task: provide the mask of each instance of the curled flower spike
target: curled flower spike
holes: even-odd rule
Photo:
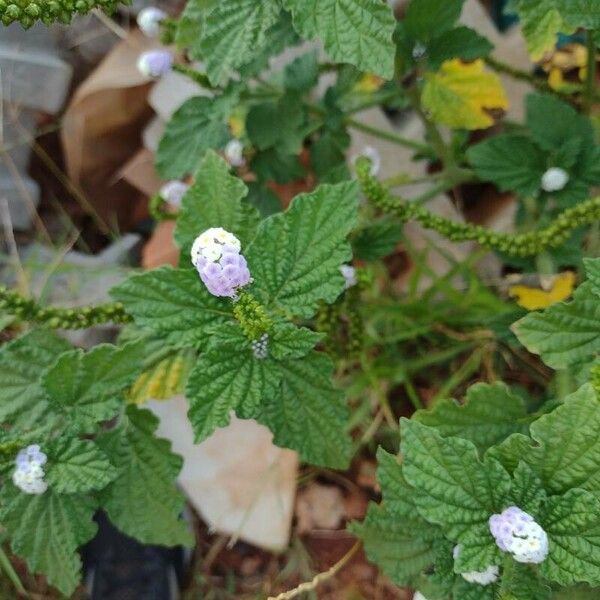
[[[46,464],[47,460],[46,454],[42,452],[39,445],[35,444],[22,449],[18,454],[15,460],[16,467],[12,478],[15,486],[25,493],[33,495],[41,495],[47,490],[48,485],[44,480],[45,473],[42,467]]]
[[[354,156],[351,163],[355,164],[358,159],[362,157],[368,158],[370,162],[370,167],[369,172],[370,176],[375,177],[379,173],[381,166],[381,156],[378,150],[371,146],[365,146],[358,155]]]
[[[172,68],[174,59],[172,53],[167,50],[151,50],[144,52],[138,57],[137,66],[140,73],[146,77],[156,79],[170,72]]]
[[[225,147],[224,152],[225,157],[231,166],[236,167],[241,167],[245,165],[245,160],[243,155],[243,151],[244,147],[241,141],[237,139],[231,139]]]
[[[265,332],[258,340],[254,340],[251,344],[251,348],[254,355],[257,359],[261,360],[267,358],[268,354],[268,344],[269,336]]]
[[[484,586],[489,585],[497,581],[499,574],[499,567],[495,565],[490,565],[483,571],[462,572],[461,575],[467,582]],[[456,561],[461,551],[461,545],[456,545],[453,550],[453,557]]]
[[[144,8],[139,12],[136,20],[139,27],[142,32],[145,35],[152,38],[157,37],[160,33],[160,22],[168,17],[167,13],[166,13],[158,7],[150,6]]]
[[[541,188],[547,192],[553,192],[562,190],[565,187],[569,180],[569,174],[564,169],[557,167],[552,167],[543,174],[541,181]]]
[[[251,278],[245,257],[240,253],[241,245],[239,240],[232,234],[221,228],[211,228],[197,237],[192,247],[191,259],[208,291],[215,296],[235,298],[238,289],[250,283]]]
[[[340,271],[345,281],[345,288],[346,290],[357,285],[358,281],[357,278],[356,269],[350,265],[344,265],[346,264],[340,266]]]
[[[511,506],[499,514],[492,515],[489,520],[490,530],[499,548],[503,551],[512,554],[516,562],[537,564],[544,561],[548,553],[548,538],[546,533],[540,525],[536,523],[533,517],[516,506]]]
[[[189,189],[189,185],[181,181],[176,180],[172,180],[163,185],[160,189],[159,194],[163,200],[175,208],[179,208],[181,205],[183,197]]]

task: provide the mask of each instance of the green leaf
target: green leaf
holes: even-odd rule
[[[192,345],[202,348],[209,341],[208,328],[233,318],[230,303],[209,293],[192,266],[184,269],[174,269],[170,267],[163,267],[132,276],[124,282],[111,290],[111,295],[118,301],[124,304],[128,313],[132,315],[137,325],[150,329],[157,334],[166,336],[167,341],[176,347],[184,347]]]
[[[464,0],[448,0],[441,2],[438,0],[412,0],[408,7],[404,21],[404,25],[410,36],[422,42],[426,42],[444,32],[452,28],[454,24],[459,18],[463,8]]]
[[[227,119],[232,109],[232,103],[229,97],[210,98],[198,96],[190,98],[176,111],[168,122],[157,152],[156,167],[159,174],[163,179],[179,179],[195,171],[205,151],[212,148],[221,148],[229,138],[229,130],[227,126]]]
[[[282,184],[302,179],[305,175],[305,171],[301,162],[297,154],[289,154],[283,153],[276,148],[269,148],[269,150],[257,152],[251,163],[251,169],[262,183],[273,180],[277,183]]]
[[[82,493],[102,489],[116,477],[116,471],[104,453],[90,440],[80,440],[61,437],[54,440],[48,445],[43,447],[49,459],[46,468],[46,480],[52,490],[64,494]]]
[[[516,395],[503,383],[490,384],[478,383],[468,389],[464,406],[453,400],[445,400],[437,403],[429,410],[415,412],[414,419],[423,424],[437,429],[443,437],[454,436],[469,440],[482,452],[502,441],[511,434],[517,432],[527,433],[528,429],[527,411],[522,399]]]
[[[298,451],[302,460],[307,463],[334,468],[347,468],[352,450],[351,439],[345,431],[348,420],[348,413],[343,393],[332,385],[332,381],[334,370],[332,361],[323,353],[313,351],[301,359],[289,359],[277,363],[282,379],[281,388],[274,394],[264,396],[262,404],[262,413],[257,418],[273,432],[275,444]]]
[[[600,259],[596,258],[595,259],[589,258],[585,258],[584,262],[587,279],[589,280],[592,292],[597,296],[600,296]]]
[[[529,514],[538,514],[543,504],[546,502],[547,496],[540,478],[526,462],[520,461],[514,471],[512,481],[510,496],[510,501],[511,505],[517,506]]]
[[[283,0],[284,7],[292,12],[294,28],[305,38],[312,39],[318,36],[323,42],[326,50],[333,60],[352,64],[365,71],[369,71],[390,79],[393,74],[394,46],[392,40],[395,22],[391,9],[385,3],[378,0]]]
[[[532,353],[539,354],[544,362],[551,367],[560,369],[581,363],[592,358],[600,352],[600,303],[594,294],[590,283],[586,282],[577,289],[571,302],[554,304],[542,312],[531,312],[513,325],[513,330],[521,343]]]
[[[261,217],[263,218],[282,211],[282,205],[278,196],[269,188],[267,186],[257,182],[251,182],[247,185],[249,190],[248,197],[248,202],[257,209]]]
[[[546,581],[544,581],[535,565],[522,564],[512,561],[504,566],[501,587],[507,598],[513,598],[516,600],[548,600],[554,597],[551,590]],[[491,595],[492,599],[504,597]]]
[[[509,471],[520,461],[527,463],[540,478],[545,489],[554,494],[561,494],[575,487],[588,490],[596,493],[600,492],[600,403],[591,384],[587,384],[565,399],[563,404],[550,413],[542,416],[531,425],[531,439],[518,434],[509,438],[497,448],[491,451],[491,455],[500,460]]]
[[[524,196],[535,194],[539,189],[542,176],[546,170],[546,156],[530,138],[520,134],[508,134],[493,137],[471,147],[467,152],[467,157],[477,176],[484,181],[490,181],[497,185],[501,191],[514,191]]]
[[[488,522],[490,515],[501,511],[510,489],[510,477],[501,465],[493,460],[480,461],[475,446],[467,440],[456,438],[443,438],[437,430],[413,421],[403,419],[401,429],[403,464],[403,472],[408,483],[416,489],[415,503],[421,515],[431,523],[439,524],[450,539],[460,543],[462,548],[456,567],[462,571],[482,570],[491,564],[500,564],[500,553],[490,533]]]
[[[40,376],[62,353],[71,349],[67,341],[47,330],[36,329],[4,345],[0,351],[0,423],[10,423],[13,427],[24,429],[37,425],[47,409],[47,403],[41,385]]]
[[[600,4],[595,0],[553,0],[559,12],[566,23],[575,28],[600,29]]]
[[[394,219],[384,217],[378,220],[374,220],[358,229],[352,241],[353,251],[355,258],[369,262],[374,262],[392,253],[395,249],[402,236],[403,229],[401,223]]]
[[[177,221],[174,237],[183,253],[188,253],[196,237],[204,231],[212,227],[221,227],[234,234],[245,244],[251,239],[259,217],[255,209],[243,200],[248,192],[242,180],[231,175],[228,163],[213,151],[208,151],[202,160],[194,178],[194,182],[184,197]]]
[[[305,93],[309,91],[317,84],[319,76],[319,71],[318,54],[315,49],[295,59],[285,67],[284,74],[284,85],[287,90],[291,90],[298,93]]]
[[[180,515],[184,505],[184,498],[177,488],[175,480],[182,466],[182,459],[171,452],[170,442],[154,435],[159,421],[151,412],[130,405],[122,422],[119,427],[99,437],[97,442],[118,469],[117,479],[101,494],[102,505],[113,524],[126,534],[146,544],[175,545],[191,545],[192,537]]]
[[[383,573],[399,586],[414,584],[416,577],[434,563],[435,553],[433,540],[440,535],[439,530],[420,517],[412,499],[414,493],[402,475],[402,469],[395,456],[380,450],[378,454],[378,480],[382,489],[383,500],[381,505],[370,503],[366,519],[361,523],[353,522],[349,529],[363,541],[367,558],[382,569]]]
[[[251,54],[265,44],[269,28],[274,25],[280,12],[279,3],[275,0],[222,0],[209,8],[205,16],[200,43],[200,50],[205,61],[208,75],[213,85],[221,85],[227,78],[232,70],[247,63]]]
[[[92,433],[98,424],[115,416],[124,402],[124,390],[130,386],[141,371],[142,363],[143,344],[133,342],[120,347],[106,344],[97,346],[85,354],[82,350],[76,350],[62,354],[58,360],[42,377],[42,387],[47,397],[50,408],[58,413],[64,419],[66,427],[72,432]]]
[[[254,289],[262,302],[266,305],[279,307],[295,315],[309,317],[315,313],[321,301],[332,303],[344,289],[344,280],[338,268],[351,258],[350,247],[346,239],[357,218],[358,191],[355,183],[348,182],[335,185],[321,185],[314,192],[297,196],[286,212],[271,216],[260,224],[257,234],[246,255],[255,282]]]
[[[254,418],[260,411],[261,402],[264,397],[276,395],[281,379],[281,375],[274,360],[270,357],[261,360],[255,358],[250,347],[250,341],[244,337],[239,327],[233,326],[213,332],[220,337],[215,339],[207,351],[202,354],[188,380],[186,395],[190,404],[188,416],[193,427],[196,441],[203,441],[217,428],[227,426],[232,410],[241,418]]]
[[[468,27],[460,26],[435,36],[429,43],[427,47],[427,55],[428,63],[431,69],[436,70],[447,60],[454,58],[459,58],[467,61],[486,56],[492,51],[493,45],[484,37],[480,35],[474,30]]]
[[[93,498],[83,495],[60,495],[51,489],[41,495],[30,495],[21,493],[10,483],[6,483],[0,493],[0,520],[10,537],[12,551],[25,559],[31,572],[45,574],[49,583],[67,597],[71,596],[81,579],[81,561],[76,550],[93,537],[97,528],[92,519],[97,506],[96,502]]]
[[[586,490],[572,489],[561,496],[552,496],[547,502],[541,524],[548,535],[550,542],[548,558],[540,565],[541,573],[550,580],[563,586],[586,582],[595,585],[600,584],[600,502],[596,496]]]
[[[269,351],[272,356],[279,360],[289,358],[300,358],[309,353],[322,338],[322,334],[313,331],[303,327],[297,327],[289,322],[283,321],[275,324],[269,339]]]

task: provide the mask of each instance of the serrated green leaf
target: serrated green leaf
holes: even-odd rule
[[[376,0],[283,0],[284,7],[292,12],[294,26],[299,33],[306,38],[311,39],[318,37],[323,41],[326,50],[333,60],[352,64],[365,71],[369,71],[390,79],[393,73],[394,46],[392,40],[395,22],[391,10],[387,4]]]
[[[392,253],[396,247],[402,236],[403,229],[401,223],[394,219],[388,218],[383,218],[372,222],[365,225],[357,231],[352,241],[353,253],[357,259],[371,262],[376,261]]]
[[[121,426],[97,438],[97,442],[118,469],[117,479],[101,494],[102,505],[113,524],[126,534],[146,544],[175,545],[191,545],[192,537],[185,523],[179,518],[184,505],[184,498],[177,488],[175,480],[182,466],[182,459],[171,452],[170,441],[154,436],[159,421],[151,412],[129,405]]]
[[[200,44],[205,16],[210,8],[217,4],[218,0],[188,0],[178,20],[175,35],[175,42],[180,50],[187,50],[192,59],[197,60],[201,60]]]
[[[305,93],[312,89],[317,84],[319,76],[319,70],[318,55],[316,50],[312,50],[295,59],[284,68],[284,85],[287,90],[291,90],[298,93]]]
[[[252,160],[251,165],[252,170],[263,184],[270,181],[282,184],[302,179],[305,175],[305,170],[297,154],[290,154],[284,153],[276,148],[269,148],[268,150],[257,152]]]
[[[595,259],[589,258],[585,258],[584,262],[587,279],[589,280],[592,292],[597,296],[600,296],[600,259],[596,258]]]
[[[452,28],[454,24],[459,18],[463,8],[464,0],[448,0],[444,2],[439,2],[439,0],[411,0],[406,13],[404,21],[404,25],[410,36],[422,42],[426,42],[444,32]]]
[[[159,175],[164,179],[179,179],[195,171],[206,150],[222,147],[229,138],[229,130],[227,126],[227,119],[233,107],[233,103],[229,97],[210,98],[198,96],[188,99],[173,115],[167,124],[164,134],[160,141],[157,153],[156,166]]]
[[[71,349],[69,343],[52,332],[38,328],[4,345],[0,351],[0,423],[9,423],[15,428],[26,429],[39,424],[42,416],[47,411],[47,403],[41,385],[40,376],[62,353]]]
[[[471,147],[467,152],[467,157],[477,176],[484,181],[490,181],[497,185],[501,191],[514,191],[524,196],[536,193],[540,187],[541,178],[547,168],[545,155],[530,138],[520,134],[507,134],[493,137]]]
[[[542,505],[546,500],[547,496],[543,486],[542,480],[526,462],[520,461],[514,471],[512,478],[512,484],[510,494],[510,501],[511,505],[517,506],[529,514],[538,514]]]
[[[303,327],[297,327],[292,323],[283,321],[275,324],[272,332],[269,338],[269,351],[272,356],[279,360],[289,358],[300,358],[309,353],[322,338],[322,334],[313,331]]]
[[[194,178],[194,182],[184,197],[177,221],[174,238],[184,254],[188,253],[196,237],[204,231],[212,227],[221,227],[234,234],[244,243],[249,241],[259,220],[256,210],[243,200],[248,192],[243,180],[231,175],[229,164],[213,151],[208,151],[202,160]]]
[[[62,354],[58,360],[42,377],[42,388],[46,395],[50,408],[63,418],[65,427],[70,431],[84,433],[92,433],[99,423],[115,416],[124,401],[124,392],[140,373],[142,366],[143,345],[137,342],[133,342],[120,347],[105,344],[97,346],[85,354],[82,350],[75,350]]]
[[[209,7],[205,15],[199,48],[206,63],[207,72],[213,85],[221,85],[232,71],[248,62],[249,55],[264,44],[267,39],[267,31],[276,21],[281,9],[279,3],[275,0],[223,0]]]
[[[105,455],[92,440],[83,440],[60,437],[43,447],[48,457],[48,462],[45,468],[46,474],[46,480],[52,490],[62,494],[69,494],[82,493],[102,489],[116,477],[116,470]]]
[[[523,564],[512,561],[509,564],[505,563],[502,578],[501,588],[506,597],[518,600],[548,600],[552,596],[552,592],[547,582],[543,579],[535,565]],[[497,596],[501,598],[504,596]]]
[[[510,470],[520,461],[527,463],[540,478],[545,489],[552,493],[561,494],[575,487],[597,493],[600,489],[600,403],[591,384],[587,384],[565,399],[563,404],[550,413],[542,416],[531,425],[531,439],[521,435],[512,436],[499,446],[491,451],[491,455],[498,459]]]
[[[50,584],[68,597],[74,592],[81,579],[81,561],[77,552],[78,548],[93,537],[97,528],[92,519],[98,504],[92,497],[82,495],[59,495],[51,489],[41,495],[30,495],[21,493],[10,483],[6,483],[0,493],[0,521],[9,534],[13,551],[25,559],[31,572],[44,574]]]
[[[288,359],[277,363],[282,379],[281,386],[274,395],[264,396],[262,404],[262,412],[257,418],[273,432],[275,444],[298,451],[302,460],[307,463],[334,468],[347,468],[352,450],[352,445],[349,435],[344,431],[348,421],[348,413],[343,393],[332,385],[333,363],[326,354],[313,351],[301,359]]]
[[[480,461],[475,446],[467,440],[456,438],[443,438],[437,430],[403,418],[401,432],[404,476],[409,484],[415,488],[415,503],[421,515],[429,521],[440,525],[450,539],[461,544],[461,551],[456,568],[462,571],[483,570],[491,564],[500,564],[500,555],[489,530],[488,520],[491,515],[501,511],[510,489],[510,477],[501,465],[493,460]]]
[[[574,28],[600,29],[600,4],[595,0],[552,0],[565,22]]]
[[[542,312],[531,312],[511,327],[521,343],[531,352],[540,355],[543,361],[551,367],[559,369],[582,363],[600,353],[600,304],[597,297],[593,292],[590,282],[586,282],[577,289],[571,302],[554,304]]]
[[[548,535],[550,543],[548,556],[540,567],[542,574],[550,580],[561,585],[569,585],[586,582],[595,585],[600,584],[600,502],[596,496],[586,490],[572,489],[561,496],[552,496],[547,502],[541,524]]]
[[[189,377],[186,392],[190,405],[188,415],[193,427],[196,441],[201,441],[210,435],[216,428],[225,426],[229,423],[231,412],[235,412],[240,418],[253,418],[259,413],[261,402],[265,396],[275,396],[281,380],[281,375],[274,360],[270,357],[263,359],[256,359],[250,347],[250,342],[243,335],[239,327],[233,325],[222,332],[213,331],[213,340],[208,350],[203,353]]]
[[[446,400],[436,403],[432,409],[415,413],[414,419],[423,424],[435,428],[445,437],[451,436],[460,437],[471,441],[482,452],[502,441],[511,434],[517,432],[527,433],[528,429],[527,411],[523,400],[502,383],[489,384],[479,383],[468,388],[464,406],[453,400]]]
[[[166,336],[168,341],[175,347],[195,346],[201,348],[205,346],[209,338],[207,328],[233,319],[230,303],[209,293],[193,267],[189,268],[179,269],[164,267],[132,276],[124,282],[111,290],[111,295],[117,300],[125,305],[127,312],[133,316],[137,325],[147,328],[157,334]]]
[[[447,60],[454,58],[459,58],[467,61],[486,56],[492,51],[493,45],[484,37],[480,35],[474,30],[468,27],[460,26],[435,36],[429,43],[427,47],[427,57],[428,63],[431,69],[436,70]]]
[[[461,578],[457,578],[453,590],[453,598],[457,600],[496,600],[497,586],[494,585],[482,586],[475,584],[471,584]],[[523,597],[523,599],[519,598],[518,600],[525,600]]]
[[[366,519],[361,523],[353,522],[349,529],[363,541],[367,558],[381,568],[384,574],[398,585],[411,585],[418,575],[433,564],[435,559],[434,538],[440,535],[439,530],[420,517],[412,500],[413,491],[404,479],[401,466],[395,457],[381,450],[378,453],[378,480],[382,489],[383,500],[381,505],[370,503]]]
[[[257,234],[246,255],[255,282],[254,287],[260,300],[266,305],[273,307],[278,306],[297,316],[309,317],[315,313],[321,301],[332,303],[344,289],[344,280],[338,268],[351,258],[350,247],[346,239],[357,217],[358,191],[355,182],[334,185],[322,185],[312,193],[302,194],[294,199],[288,211],[271,216],[260,224]]]

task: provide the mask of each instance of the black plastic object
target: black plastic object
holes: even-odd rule
[[[104,513],[100,512],[95,516],[99,529],[95,538],[85,546],[82,552],[87,593],[90,600],[178,600],[185,580],[187,567],[186,552],[182,547],[170,548],[159,546],[145,545],[123,534],[112,525]]]

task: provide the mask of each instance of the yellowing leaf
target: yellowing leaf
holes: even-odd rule
[[[194,354],[188,351],[181,351],[166,357],[142,373],[129,390],[128,397],[128,402],[140,405],[150,399],[159,400],[165,400],[183,392],[189,373],[194,363]]]
[[[529,287],[524,285],[514,285],[509,288],[509,295],[516,298],[517,303],[522,307],[528,310],[540,310],[567,299],[571,296],[575,285],[575,273],[568,271],[555,276],[551,286],[548,291],[538,288]]]
[[[500,81],[495,74],[484,71],[484,62],[480,59],[468,64],[456,59],[443,62],[441,69],[437,73],[426,73],[426,82],[422,95],[422,104],[434,120],[453,128],[482,129],[490,126],[495,122],[485,109],[508,109],[508,100]]]
[[[229,119],[228,123],[231,133],[235,139],[240,139],[244,135],[245,131],[245,115],[234,113]]]
[[[360,78],[354,87],[355,91],[367,93],[372,93],[380,89],[384,83],[384,79],[374,74],[370,73],[366,73]]]

